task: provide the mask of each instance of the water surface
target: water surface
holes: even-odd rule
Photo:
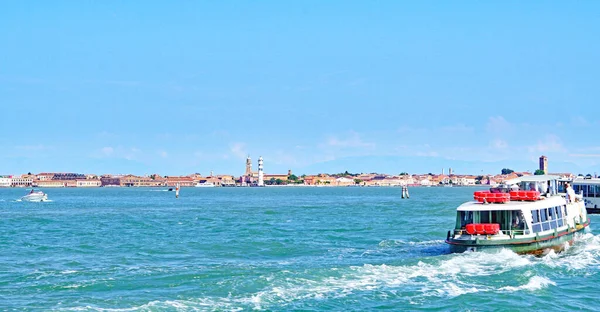
[[[32,203],[15,201],[27,191],[23,189],[0,189],[0,309],[87,311],[266,310],[437,310],[488,311],[596,309],[593,304],[600,281],[600,238],[593,229],[599,217],[593,215],[591,229],[577,239],[565,252],[538,257],[517,255],[508,250],[450,255],[443,239],[454,224],[456,206],[472,198],[473,188],[410,188],[411,198],[403,201],[400,188],[337,188],[269,187],[264,188],[183,188],[179,199],[165,189],[135,188],[45,189],[52,202]]]

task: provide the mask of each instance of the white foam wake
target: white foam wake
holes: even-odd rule
[[[544,277],[536,276],[535,276],[531,278],[527,284],[519,286],[510,286],[502,287],[498,290],[502,290],[512,292],[524,290],[529,291],[533,291],[542,289],[550,285],[555,286],[556,286],[556,283]]]

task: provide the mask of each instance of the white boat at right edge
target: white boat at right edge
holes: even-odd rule
[[[582,195],[585,206],[588,213],[592,214],[596,214],[600,213],[600,179],[596,178],[577,178],[572,180],[573,188],[576,193]]]

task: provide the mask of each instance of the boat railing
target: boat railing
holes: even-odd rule
[[[517,235],[524,235],[529,234],[529,230],[522,229],[520,230],[501,230],[501,233],[507,235],[511,237],[515,237]],[[468,235],[477,236],[477,234],[468,234],[466,230],[464,229],[455,229],[452,231],[448,231],[448,237],[452,236],[461,235]],[[482,236],[487,236],[489,235],[483,234],[479,234]]]

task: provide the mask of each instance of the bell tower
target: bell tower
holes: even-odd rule
[[[251,176],[252,174],[252,163],[249,154],[246,160],[246,168],[245,175],[247,176]]]

